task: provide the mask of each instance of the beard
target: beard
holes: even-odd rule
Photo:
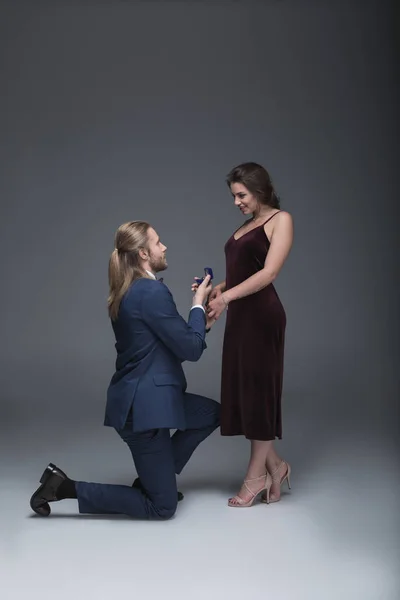
[[[157,258],[152,255],[150,255],[149,261],[149,265],[152,271],[152,272],[157,273],[166,269],[167,265],[166,260],[164,256],[160,257]]]

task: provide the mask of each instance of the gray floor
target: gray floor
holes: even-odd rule
[[[369,437],[366,433],[342,435],[339,441],[323,433],[300,444],[301,433],[287,432],[292,446],[283,441],[280,448],[292,465],[292,491],[284,494],[281,503],[269,506],[258,504],[250,509],[231,509],[226,504],[227,497],[236,490],[246,464],[247,441],[238,438],[226,439],[215,433],[197,452],[178,482],[185,496],[174,519],[167,522],[136,522],[123,517],[98,517],[77,515],[76,501],[70,500],[54,505],[51,517],[45,520],[30,513],[28,501],[48,460],[55,462],[73,478],[129,484],[134,474],[128,452],[113,431],[99,426],[70,424],[52,435],[43,436],[39,425],[25,425],[12,433],[3,431],[1,437],[1,491],[0,506],[2,599],[55,600],[117,597],[210,600],[230,600],[259,597],[289,600],[394,600],[400,597],[398,569],[399,548],[397,540],[398,522],[396,510],[399,488],[393,442]]]

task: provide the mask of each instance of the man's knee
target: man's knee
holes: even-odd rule
[[[207,416],[203,422],[203,428],[209,431],[210,433],[220,426],[220,403],[214,400],[208,399],[207,412]]]
[[[216,401],[212,401],[214,402],[213,411],[214,422],[216,427],[218,427],[220,424],[220,409],[221,409],[220,405],[221,404]]]
[[[169,502],[164,502],[160,505],[154,504],[154,510],[159,520],[168,520],[172,518],[175,514],[177,509],[177,500]]]

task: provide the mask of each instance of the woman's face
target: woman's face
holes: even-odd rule
[[[255,213],[258,207],[258,203],[257,199],[243,184],[239,183],[232,183],[230,187],[234,200],[235,205],[240,209],[242,213],[246,215]]]

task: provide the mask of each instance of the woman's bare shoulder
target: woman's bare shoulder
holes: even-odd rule
[[[281,210],[282,211],[277,212],[273,219],[265,225],[264,224],[264,229],[267,235],[269,234],[271,237],[275,234],[281,235],[293,235],[293,220],[291,215],[289,212]]]
[[[275,227],[277,226],[281,227],[288,226],[292,226],[293,222],[293,219],[290,213],[286,211],[282,210],[280,210],[280,211],[276,213],[276,217],[270,221],[274,228]]]
[[[282,220],[292,220],[292,216],[291,215],[288,211],[280,210],[278,214],[277,212],[277,219]]]

